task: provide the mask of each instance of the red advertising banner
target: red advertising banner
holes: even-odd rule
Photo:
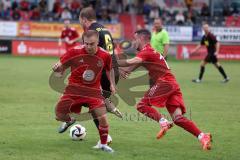
[[[59,56],[63,55],[66,51],[64,45],[60,46],[59,47],[57,42],[38,41],[13,41],[12,44],[12,49],[13,55],[26,56]]]
[[[191,54],[191,51],[198,45],[190,44],[179,44],[177,47],[177,56],[176,54],[177,59],[185,59],[196,60],[200,60],[204,59],[207,54],[207,52],[206,47],[202,46],[198,52]],[[234,60],[240,60],[240,45],[222,45],[221,44],[220,49],[218,56],[219,59]]]

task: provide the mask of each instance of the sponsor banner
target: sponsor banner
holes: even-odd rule
[[[23,36],[23,37],[27,36],[32,37],[41,37],[56,38],[60,37],[63,27],[64,29],[64,24],[58,23],[49,23],[31,22],[19,22],[18,25],[18,36]],[[106,28],[108,28],[114,38],[118,39],[121,38],[121,25],[119,24],[108,24],[107,23]],[[81,35],[83,32],[83,30],[80,24],[71,24],[71,26],[75,28],[79,33]]]
[[[112,35],[112,36],[114,39],[118,39],[122,38],[122,34],[123,36],[122,32],[122,28],[121,24],[107,24],[105,25],[104,25],[109,31]]]
[[[11,52],[11,47],[12,49],[11,42],[10,40],[0,40],[0,55],[2,53],[6,53],[10,54]]]
[[[0,21],[0,36],[13,36],[13,37],[17,36],[17,22],[10,22],[4,21]]]
[[[170,41],[192,41],[192,35],[193,31],[192,27],[188,26],[166,26],[165,28],[167,31],[169,35],[170,39]]]
[[[202,46],[198,52],[191,54],[191,51],[198,45],[190,44],[179,44],[177,47],[177,59],[187,59],[196,60],[200,60],[204,59],[207,54],[207,52],[206,47]],[[219,59],[234,60],[240,60],[240,46],[238,45],[221,45],[220,50],[218,56]]]
[[[211,31],[215,34],[220,42],[240,42],[240,27],[211,27]]]
[[[28,56],[59,56],[63,55],[66,51],[65,47],[64,46],[66,45],[61,45],[63,46],[59,47],[57,42],[36,41],[13,41],[12,44],[12,49],[13,55]]]
[[[64,25],[59,23],[48,23],[30,22],[19,22],[18,25],[18,36],[23,36],[23,37],[27,36],[32,37],[41,37],[56,38],[60,37],[62,30],[64,27]],[[79,33],[82,33],[83,31],[80,25],[74,24],[70,25],[75,28]]]
[[[184,10],[182,9],[186,8],[186,4],[185,1],[187,0],[159,0],[157,1],[156,1],[161,8],[168,8],[168,10]],[[209,0],[194,0],[193,2],[192,0],[192,4],[193,8],[199,11],[201,11],[201,9],[204,3],[208,5],[209,7]]]
[[[210,27],[211,32],[215,35],[220,42],[240,42],[240,27]],[[200,41],[204,33],[202,30],[201,26],[194,26],[193,29],[193,40],[198,41]]]

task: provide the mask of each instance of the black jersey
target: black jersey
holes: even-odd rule
[[[208,34],[203,36],[201,41],[201,45],[205,45],[207,48],[209,56],[210,55],[214,55],[214,54],[216,51],[216,43],[218,42],[216,38],[216,36],[209,32]]]
[[[98,46],[102,47],[103,48],[109,52],[110,54],[114,54],[114,50],[113,39],[110,32],[102,25],[98,23],[94,22],[96,23],[92,23],[88,29],[89,30],[94,30],[98,31],[99,35],[99,42]]]
[[[102,25],[96,22],[92,23],[88,29],[89,30],[94,30],[98,31],[99,35],[99,42],[98,46],[102,47],[104,49],[110,53],[112,57],[112,64],[113,68],[118,68],[117,59],[117,58],[114,52],[114,48],[113,39],[111,33]],[[114,71],[117,72],[119,71]]]

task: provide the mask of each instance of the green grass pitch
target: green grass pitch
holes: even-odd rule
[[[110,133],[113,139],[112,147],[115,151],[114,155],[103,152],[94,150],[91,147],[96,144],[99,138],[95,127],[92,121],[86,121],[80,123],[87,128],[87,135],[86,140],[77,142],[69,139],[68,132],[60,135],[56,132],[60,122],[55,121],[54,111],[54,107],[60,95],[49,87],[48,80],[51,71],[51,67],[57,59],[53,58],[14,57],[0,55],[0,62],[0,160],[95,160],[99,159],[128,160],[174,160],[178,159],[187,160],[218,160],[239,159],[239,151],[240,149],[238,136],[240,132],[240,122],[239,118],[240,110],[240,87],[239,62],[222,62],[224,68],[231,79],[229,83],[225,84],[220,83],[221,77],[219,73],[212,65],[207,65],[204,77],[204,82],[200,84],[191,83],[191,79],[197,76],[199,71],[199,61],[177,61],[173,60],[168,62],[171,68],[181,86],[188,112],[191,110],[191,117],[203,131],[208,131],[212,133],[213,137],[213,150],[206,152],[201,150],[199,142],[193,136],[176,126],[168,132],[166,136],[161,140],[156,140],[155,136],[159,129],[158,124],[152,121],[136,117],[137,113],[134,106],[130,106],[120,100],[119,107],[124,114],[129,114],[122,119],[119,119],[109,114],[110,128]],[[165,109],[161,109],[162,113],[167,113]],[[189,112],[186,116],[190,117]]]

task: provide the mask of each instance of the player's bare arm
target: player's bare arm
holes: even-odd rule
[[[126,79],[128,78],[131,72],[135,70],[135,69],[139,67],[139,64],[134,64],[136,65],[132,65],[128,67],[121,67],[119,68],[120,76],[121,78]]]
[[[201,44],[197,45],[191,52],[191,53],[195,53],[196,52],[201,48]]]
[[[216,44],[216,52],[214,53],[216,57],[218,55],[220,48],[220,43],[218,41]]]
[[[165,44],[164,47],[163,57],[165,58],[167,56],[169,48],[169,44]]]
[[[133,57],[135,58],[124,60],[118,60],[118,65],[121,67],[126,67],[139,64],[142,63],[143,60],[142,59],[138,57]]]

